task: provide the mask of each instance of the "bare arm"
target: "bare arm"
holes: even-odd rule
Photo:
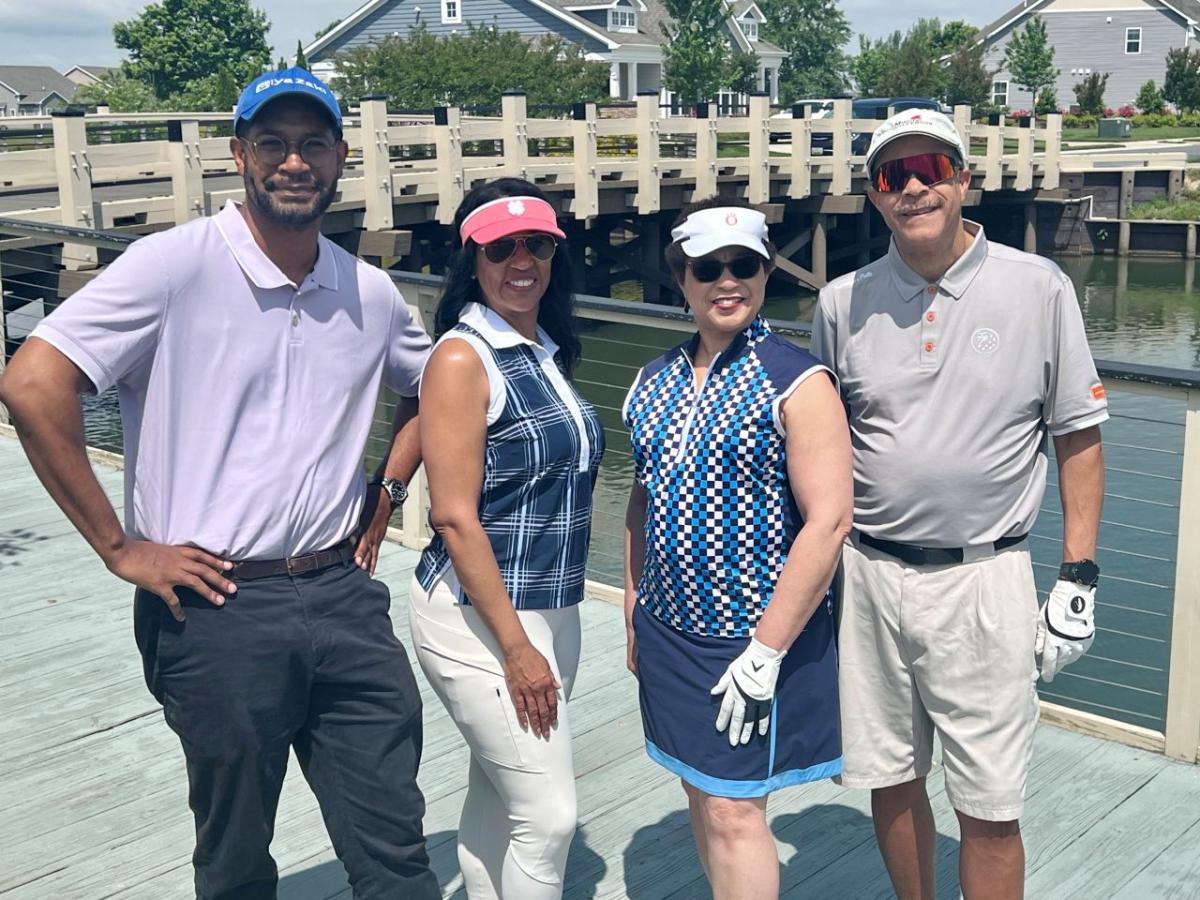
[[[1060,495],[1064,518],[1063,561],[1077,561],[1083,559],[1094,559],[1104,494],[1105,476],[1102,446],[1099,425],[1087,428],[1054,438],[1059,477]]]
[[[636,645],[633,630],[632,619],[636,598],[636,589],[641,577],[645,554],[645,523],[647,496],[645,488],[634,480],[626,509],[624,536],[624,597],[625,623],[627,631],[627,668],[637,676],[636,655]]]
[[[841,400],[829,378],[817,373],[803,382],[783,404],[782,411],[786,433],[787,466],[790,486],[804,523],[793,544],[772,598],[756,630],[756,640],[776,650],[788,650],[824,596],[836,570],[845,537],[850,533],[853,513],[853,482],[849,433]]]
[[[178,620],[184,617],[173,587],[189,587],[219,606],[224,599],[219,591],[231,594],[236,588],[220,575],[230,564],[197,548],[166,547],[128,538],[88,462],[79,395],[93,387],[81,370],[50,343],[31,336],[15,356],[0,381],[0,401],[7,406],[34,471],[59,507],[114,574],[162,597]]]
[[[389,453],[375,473],[377,478],[389,477],[409,484],[421,461],[418,414],[418,401],[416,397],[400,397],[397,402],[393,419],[393,435]],[[393,511],[390,494],[376,486],[368,489],[359,523],[359,534],[355,554],[356,564],[373,575],[377,564],[380,546],[385,536],[389,520]]]
[[[487,409],[489,392],[486,372],[474,349],[459,339],[442,343],[434,352],[423,376],[420,440],[430,491],[432,525],[444,540],[459,581],[501,648],[508,687],[521,725],[531,724],[535,733],[546,738],[557,721],[557,682],[545,658],[533,647],[513,607],[488,538],[478,518],[478,505],[483,482]]]

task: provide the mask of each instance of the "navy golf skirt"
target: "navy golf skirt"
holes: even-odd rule
[[[750,638],[732,639],[691,634],[669,627],[637,604],[633,615],[641,708],[648,756],[691,785],[711,795],[734,798],[760,797],[780,788],[835,776],[842,771],[836,659],[831,603],[827,600],[821,604],[784,658],[779,676],[767,735],[755,731],[748,744],[731,747],[726,732],[717,732],[715,724],[721,697],[709,694],[728,666],[746,647]]]

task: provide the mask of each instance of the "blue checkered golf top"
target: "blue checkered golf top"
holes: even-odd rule
[[[539,329],[542,344],[526,341],[494,313],[479,305],[470,305],[457,324],[443,339],[466,339],[484,359],[493,394],[489,412],[479,518],[487,534],[511,600],[517,609],[561,608],[579,602],[583,596],[592,507],[592,492],[604,445],[604,432],[596,412],[560,371],[553,357],[558,346]],[[449,554],[439,534],[423,552],[415,574],[422,587],[429,592],[450,566]],[[471,603],[465,594],[460,602]]]
[[[636,592],[647,611],[677,630],[712,636],[744,637],[752,634],[766,607],[802,522],[788,483],[780,404],[808,375],[827,370],[815,357],[773,334],[765,321],[758,317],[712,364],[699,391],[695,387],[692,363],[699,335],[648,364],[639,374],[626,399],[622,416],[630,430],[636,478],[647,491],[644,568]]]

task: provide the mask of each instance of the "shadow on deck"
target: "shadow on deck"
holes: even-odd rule
[[[191,831],[181,750],[144,685],[131,627],[131,589],[106,572],[38,485],[14,439],[0,435],[0,705],[0,895],[9,900],[191,897]],[[1046,727],[1040,728],[1023,827],[1028,859],[1028,897],[1133,899],[1200,898],[1200,769],[1117,744]],[[708,895],[691,841],[684,796],[676,780],[645,757],[634,682],[624,668],[624,634],[620,610],[597,600],[583,604],[584,654],[571,706],[581,823],[569,858],[568,900],[588,898],[702,898]],[[885,898],[892,893],[874,844],[867,793],[846,791],[827,781],[779,792],[768,811],[782,856],[784,897]],[[448,896],[462,896],[453,841],[468,771],[465,748],[424,679],[425,741],[421,780],[428,802],[426,825],[431,857]],[[273,849],[280,866],[282,900],[350,898],[343,870],[333,856],[315,802],[293,764],[284,788]],[[936,768],[929,782],[938,828],[938,886],[941,897],[958,897],[956,824]],[[405,602],[416,553],[388,545],[378,575],[392,588],[396,631],[409,646]],[[121,473],[99,468],[101,481],[116,504],[121,502]]]

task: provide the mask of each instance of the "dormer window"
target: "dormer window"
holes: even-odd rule
[[[637,31],[637,18],[635,10],[611,8],[608,12],[608,30],[611,32],[626,32],[633,33]]]
[[[441,5],[441,20],[443,24],[458,24],[462,23],[462,19],[461,0],[442,0]]]
[[[758,32],[759,22],[755,19],[747,17],[741,21],[741,27],[745,36],[748,41],[755,42],[759,40]]]

